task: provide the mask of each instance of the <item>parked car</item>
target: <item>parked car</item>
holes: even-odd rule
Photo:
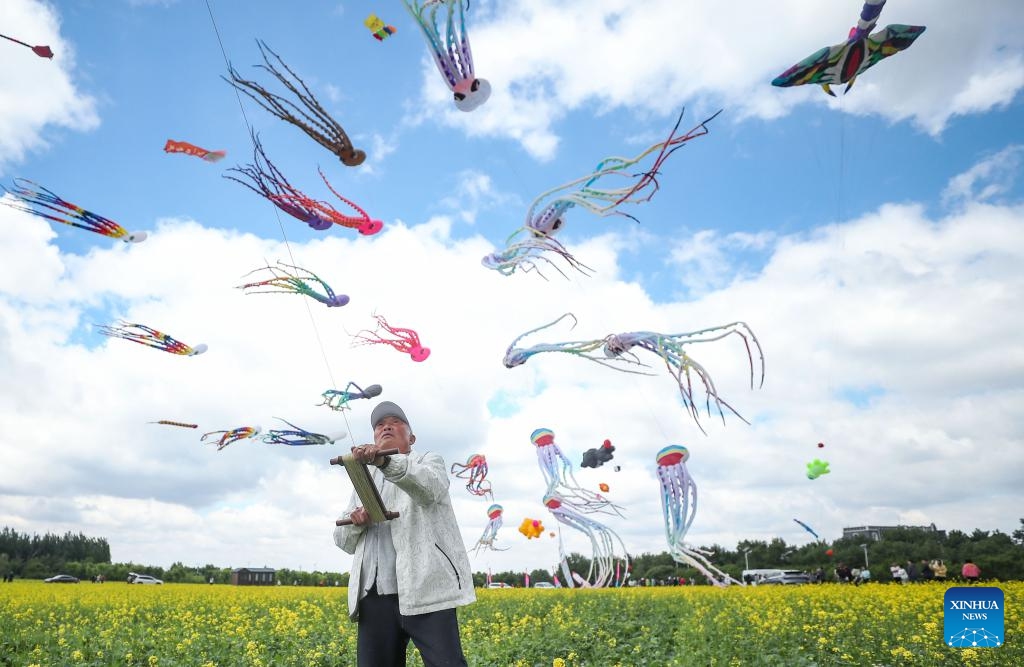
[[[129,583],[138,584],[146,584],[155,585],[161,584],[165,583],[161,580],[151,576],[142,574],[130,575]]]
[[[59,574],[43,580],[46,583],[79,583],[79,579],[73,576],[64,574]]]
[[[493,582],[489,584],[488,583],[487,588],[494,589],[508,588],[512,588],[512,586],[506,583],[502,582]]]
[[[759,582],[759,585],[775,585],[798,584],[805,584],[810,583],[811,579],[809,574],[799,571],[792,570],[790,571],[785,571],[780,574],[765,578]]]
[[[548,582],[540,581],[542,582],[537,582],[533,584],[533,588],[548,589],[553,589],[557,588],[552,583]]]

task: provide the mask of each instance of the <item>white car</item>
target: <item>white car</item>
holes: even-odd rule
[[[533,588],[546,589],[555,589],[556,587],[555,585],[549,582],[545,582],[541,581],[533,584]]]
[[[488,583],[487,588],[491,589],[512,588],[512,586],[506,583],[502,582],[493,582],[489,584]]]
[[[161,580],[151,576],[142,574],[136,574],[131,579],[130,583],[137,584],[146,584],[157,585],[165,583]]]

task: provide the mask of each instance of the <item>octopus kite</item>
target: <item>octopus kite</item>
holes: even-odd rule
[[[925,30],[925,26],[890,25],[873,34],[868,34],[875,26],[886,0],[868,0],[864,3],[857,25],[852,28],[846,41],[836,45],[823,48],[791,67],[772,81],[773,86],[786,87],[812,83],[821,85],[824,91],[831,96],[835,97],[830,84],[847,83],[844,94],[852,88],[857,76],[883,59],[907,49]]]
[[[649,332],[632,332],[609,335],[602,339],[536,345],[529,348],[515,348],[516,344],[526,336],[554,325],[566,317],[576,318],[569,312],[552,322],[521,334],[509,345],[504,357],[505,367],[510,368],[524,364],[531,356],[544,352],[560,352],[572,354],[626,372],[635,372],[627,366],[645,367],[631,351],[635,348],[648,351],[661,358],[678,387],[684,406],[701,429],[699,408],[693,393],[693,380],[695,376],[703,387],[709,415],[713,401],[724,423],[724,408],[746,422],[739,413],[720,397],[708,371],[684,351],[684,345],[717,341],[734,334],[743,340],[748,354],[751,388],[754,387],[755,370],[751,345],[757,350],[760,363],[760,387],[764,380],[764,358],[759,342],[750,328],[743,321],[686,333],[664,334]],[[604,356],[593,356],[600,348]]]
[[[682,112],[667,139],[652,145],[633,158],[608,157],[601,161],[592,173],[542,193],[535,198],[527,212],[525,225],[509,237],[504,250],[485,256],[482,261],[483,265],[504,275],[510,275],[519,269],[525,272],[534,270],[540,273],[536,260],[543,260],[565,275],[554,262],[542,254],[549,252],[559,255],[571,266],[585,275],[589,268],[582,264],[552,237],[564,226],[565,215],[571,208],[579,206],[600,217],[619,215],[635,220],[633,216],[620,209],[623,204],[639,204],[650,200],[659,188],[657,177],[662,166],[669,156],[692,139],[708,134],[707,124],[718,115],[719,111],[683,135],[677,135],[683,117]],[[615,177],[625,178],[628,182],[622,187],[598,187],[597,182],[602,179],[606,181]],[[655,155],[650,165],[642,168],[638,173],[626,173],[651,155]]]
[[[261,433],[261,426],[250,427],[246,426],[228,430],[209,432],[200,437],[201,442],[205,442],[212,436],[220,436],[217,440],[217,450],[219,451],[231,444],[244,439],[253,439]]]
[[[321,170],[319,174],[330,191],[353,211],[353,215],[346,215],[328,203],[311,198],[292,186],[266,155],[256,133],[252,137],[254,148],[254,163],[245,166],[228,169],[224,177],[239,183],[267,199],[279,209],[310,226],[313,230],[322,231],[329,229],[335,224],[357,230],[361,235],[374,235],[382,229],[383,223],[370,217],[361,207],[337,193]],[[232,176],[231,172],[238,173],[241,177]]]
[[[581,513],[593,513],[598,512],[622,516],[621,508],[598,494],[580,486],[576,480],[572,470],[572,464],[555,442],[555,436],[552,430],[540,427],[531,434],[531,443],[535,445],[538,459],[538,464],[545,479],[548,494],[558,493],[560,502]]]
[[[365,330],[354,337],[358,344],[386,344],[403,353],[409,354],[411,359],[415,362],[422,362],[430,356],[430,349],[422,346],[417,333],[410,329],[390,326],[383,316],[377,315],[378,329],[372,332]],[[382,328],[394,338],[386,338],[381,336],[376,332]]]
[[[378,396],[382,393],[382,386],[377,384],[369,385],[365,390],[353,382],[349,382],[345,390],[338,390],[330,389],[323,392],[322,396],[323,402],[317,405],[325,405],[336,411],[342,411],[350,408],[348,406],[349,401],[356,399],[367,399]]]
[[[466,490],[473,495],[479,496],[492,497],[491,482],[485,479],[488,472],[486,458],[480,454],[471,455],[465,464],[453,463],[451,467],[451,472],[455,477],[466,480]]]
[[[337,307],[346,305],[350,300],[348,296],[344,294],[336,295],[330,286],[312,272],[302,268],[278,262],[278,267],[265,266],[255,270],[246,275],[261,271],[269,272],[272,277],[265,280],[237,286],[238,289],[249,290],[246,294],[263,293],[294,293],[307,296],[329,307]],[[309,283],[317,284],[322,289],[322,293]]]
[[[52,59],[54,55],[50,47],[48,46],[33,46],[27,43],[0,33],[0,38],[3,38],[15,43],[26,47],[33,51],[38,56],[44,58]]]
[[[198,424],[186,423],[168,420],[157,420],[159,421],[149,422],[155,424],[176,426],[178,427],[195,429],[198,428]]]
[[[332,444],[338,440],[344,438],[347,434],[343,432],[326,435],[308,431],[280,418],[276,418],[288,425],[291,429],[280,430],[272,429],[262,438],[263,442],[270,444],[279,444],[291,446],[307,446]]]
[[[438,70],[453,93],[455,106],[462,111],[469,112],[481,106],[490,97],[491,85],[486,79],[476,78],[468,35],[466,31],[464,11],[468,0],[463,5],[463,0],[403,0],[406,7],[422,30]],[[438,13],[442,7],[445,26],[443,38],[438,23]]]
[[[15,178],[12,190],[0,185],[0,192],[12,195],[14,200],[4,197],[0,198],[1,203],[11,208],[32,214],[45,219],[75,227],[127,242],[136,243],[143,241],[148,235],[144,232],[130,232],[115,222],[64,200],[49,190],[27,179]]]
[[[575,510],[556,492],[550,491],[543,497],[543,502],[559,523],[584,533],[590,540],[593,554],[589,570],[586,576],[581,579],[592,587],[599,588],[612,584],[619,569],[617,562],[625,564],[628,572],[628,556],[624,544],[621,539],[613,530]],[[569,587],[573,587],[573,580],[583,583],[569,572],[566,558],[560,540],[560,558]],[[621,548],[622,558],[616,557],[616,542]]]
[[[212,151],[207,150],[187,142],[168,139],[163,150],[168,153],[181,153],[198,157],[207,162],[215,163],[223,159],[226,155],[226,151],[222,150]]]
[[[298,99],[302,106],[267,90],[255,82],[243,79],[233,67],[229,66],[230,79],[224,79],[237,90],[245,94],[263,108],[275,116],[296,126],[321,145],[339,157],[344,165],[354,167],[363,163],[366,157],[365,152],[354,148],[348,136],[340,125],[326,112],[306,85],[263,41],[257,41],[265,64],[255,66],[269,72],[289,91]],[[277,69],[268,56],[268,51],[276,61],[297,83],[293,83],[287,76]]]
[[[676,562],[694,567],[707,577],[714,585],[723,586],[740,582],[713,566],[708,559],[712,552],[689,546],[685,541],[685,537],[694,519],[697,505],[697,487],[688,472],[685,464],[689,457],[689,451],[685,446],[671,445],[660,450],[656,456],[657,472],[661,487],[661,498],[667,539],[670,549],[670,554]]]
[[[477,555],[481,549],[498,551],[507,550],[495,546],[494,543],[497,538],[497,533],[503,523],[502,515],[504,510],[500,504],[492,504],[487,511],[489,521],[485,528],[483,533],[473,548],[474,555]]]
[[[174,354],[185,356],[196,356],[204,353],[209,347],[205,344],[200,344],[193,347],[179,341],[168,335],[142,324],[121,321],[115,325],[97,325],[99,332],[107,336],[124,339]]]

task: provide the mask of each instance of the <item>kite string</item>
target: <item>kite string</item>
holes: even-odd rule
[[[338,386],[332,371],[321,336],[312,311],[307,299],[301,299],[307,311],[324,363],[332,388]],[[226,66],[230,68],[230,62],[209,0],[205,0],[206,7]],[[274,212],[292,265],[297,266],[278,208],[274,206]],[[239,91],[234,87],[234,92],[246,127],[249,131],[249,136],[254,138],[253,127],[248,118]],[[349,438],[355,441],[348,418],[345,411],[341,411],[344,419]]]

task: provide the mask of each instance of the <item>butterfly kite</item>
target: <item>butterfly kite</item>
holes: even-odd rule
[[[264,280],[237,286],[238,289],[248,290],[246,294],[261,293],[294,293],[307,296],[329,307],[337,307],[346,305],[350,300],[348,296],[344,294],[336,295],[330,286],[312,272],[302,268],[278,262],[278,267],[265,266],[255,270],[245,275],[250,275],[258,271],[268,272],[272,277]],[[315,286],[319,286],[321,291],[317,290]]]
[[[52,59],[54,55],[50,47],[48,46],[32,46],[29,44],[9,36],[0,34],[0,38],[3,38],[15,43],[26,47],[33,51],[38,56],[44,58]]]
[[[322,393],[323,402],[317,405],[325,405],[336,411],[340,411],[349,409],[348,405],[349,401],[356,399],[367,399],[378,396],[382,393],[382,386],[377,384],[369,385],[365,390],[353,382],[349,382],[345,390],[339,390],[329,389]]]
[[[825,92],[834,97],[835,93],[831,89],[832,84],[847,83],[844,93],[850,90],[859,75],[883,59],[907,49],[925,30],[925,26],[890,25],[875,33],[869,34],[875,26],[886,0],[867,0],[863,5],[857,25],[852,28],[846,41],[829,47],[825,47],[791,67],[773,80],[772,86],[787,87],[811,83],[821,85]]]
[[[209,347],[205,344],[200,344],[193,347],[179,341],[168,335],[142,324],[121,321],[115,325],[98,325],[99,332],[107,336],[124,339],[174,354],[185,356],[196,356],[204,353]]]
[[[303,81],[284,63],[282,59],[263,42],[257,42],[265,64],[255,66],[270,73],[289,91],[298,99],[299,104],[267,90],[255,82],[244,79],[233,67],[229,66],[230,79],[224,79],[237,90],[245,94],[268,112],[304,131],[308,136],[337,156],[344,165],[354,167],[364,163],[366,156],[365,152],[354,148],[346,132],[323,108]],[[268,56],[268,51],[276,61],[297,83],[293,83],[287,76],[277,69]]]
[[[226,151],[223,150],[211,151],[199,147],[187,142],[168,139],[164,147],[164,151],[168,153],[181,153],[198,157],[210,163],[215,163],[226,157]]]
[[[217,437],[217,450],[220,451],[229,445],[241,440],[254,438],[261,433],[261,426],[252,427],[246,426],[228,430],[216,431],[205,433],[200,438],[201,442],[206,442],[208,438]]]
[[[430,52],[440,73],[453,94],[455,106],[462,111],[469,112],[481,106],[490,97],[491,85],[486,79],[476,78],[468,35],[466,31],[463,0],[402,0],[406,7],[423,32]],[[439,17],[444,25],[443,31],[439,26]]]
[[[10,194],[13,198],[1,197],[0,203],[14,209],[29,213],[45,219],[75,227],[127,242],[135,243],[143,241],[148,235],[144,232],[130,232],[115,222],[64,200],[51,191],[27,179],[15,178],[13,188],[8,189],[0,184],[0,192]]]
[[[485,479],[488,472],[486,458],[480,454],[474,454],[467,459],[466,464],[452,463],[451,472],[455,477],[467,480],[466,488],[469,493],[478,496],[492,497],[491,482]]]
[[[292,428],[282,430],[272,429],[262,438],[263,442],[270,444],[279,444],[291,446],[307,446],[332,444],[348,434],[343,432],[326,435],[308,431],[283,419],[277,418]]]
[[[365,330],[354,337],[356,344],[384,344],[389,345],[400,352],[407,353],[414,362],[422,362],[430,356],[430,349],[422,346],[417,333],[414,330],[390,326],[383,316],[375,315],[379,325],[376,330],[372,332]],[[385,338],[376,332],[383,328],[391,337]]]

